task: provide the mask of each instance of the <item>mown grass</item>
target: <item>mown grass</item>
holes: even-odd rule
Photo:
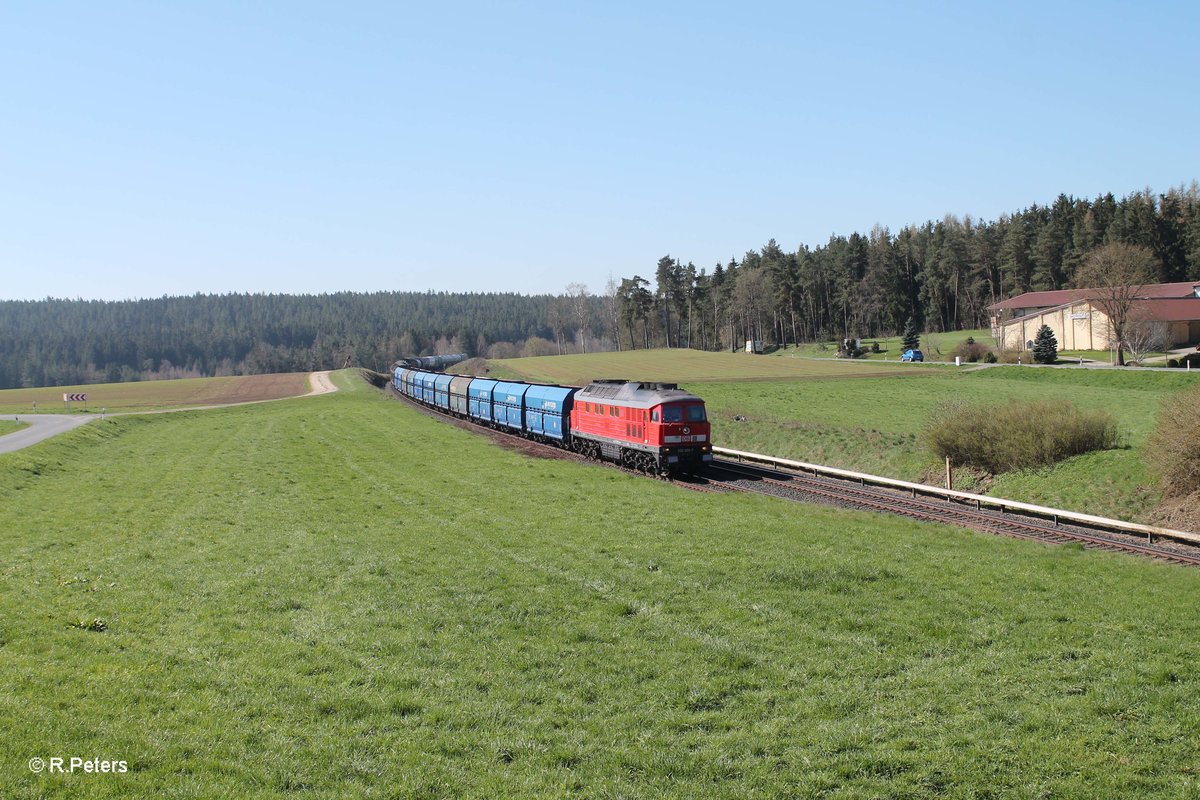
[[[920,432],[948,398],[977,405],[1019,400],[1071,401],[1080,408],[1110,412],[1117,420],[1123,448],[1072,459],[1050,468],[1003,474],[990,487],[991,494],[1127,519],[1144,519],[1160,498],[1155,482],[1143,460],[1141,448],[1156,419],[1162,398],[1195,383],[1195,378],[1186,374],[1009,367],[993,367],[974,371],[945,370],[910,376],[902,380],[881,378],[850,381],[793,381],[708,384],[698,390],[709,406],[714,444],[913,480],[941,473],[935,458],[920,441]]]
[[[1124,557],[1037,545],[911,522],[740,496],[702,495],[597,467],[525,458],[414,411],[343,375],[339,394],[242,408],[100,421],[0,461],[0,721],[0,797],[648,797],[943,796],[1180,797],[1200,791],[1193,755],[1200,740],[1198,572]],[[27,759],[54,755],[126,759],[126,775],[32,775]]]
[[[1059,362],[1066,362],[1077,361],[1082,358],[1085,361],[1093,361],[1107,364],[1112,362],[1112,355],[1109,351],[1087,350],[1058,350],[1057,355]]]
[[[955,349],[969,338],[989,348],[995,349],[995,340],[989,328],[938,333],[925,333],[921,335],[920,347],[928,360],[953,361]],[[867,351],[861,358],[876,361],[888,360],[896,362],[905,349],[901,336],[861,338],[862,345]],[[831,358],[836,356],[840,341],[835,339],[803,343],[773,350],[770,354],[777,356],[792,356],[814,358]],[[880,352],[872,352],[872,345],[877,345]]]
[[[282,374],[148,381],[56,387],[0,390],[0,413],[33,413],[35,402],[37,413],[64,413],[99,412],[104,409],[111,413],[212,405],[289,397],[306,393],[309,389],[308,373],[287,373]],[[89,399],[85,402],[63,403],[63,394],[85,393]]]
[[[8,420],[0,420],[0,435],[14,432],[28,426],[27,422]]]
[[[920,373],[931,368],[895,363],[889,364],[859,360],[787,359],[740,353],[712,353],[686,349],[658,349],[577,355],[524,358],[491,362],[510,375],[524,380],[579,386],[600,378],[622,378],[630,380],[701,382],[736,380],[760,380],[829,377],[854,378],[865,376]]]
[[[964,368],[705,353],[683,350],[654,350],[500,361],[506,369],[524,379],[574,384],[609,376],[678,381],[706,399],[714,424],[714,444],[905,479],[939,481],[944,470],[918,436],[949,398],[973,404],[1009,401],[1070,400],[1083,409],[1112,411],[1123,443],[1119,450],[1072,459],[1049,468],[1003,474],[983,488],[995,495],[1138,521],[1149,519],[1162,494],[1143,459],[1142,447],[1164,397],[1197,382],[1192,374],[1138,371],[1059,369],[1007,366]],[[972,475],[959,473],[959,488],[981,488]]]

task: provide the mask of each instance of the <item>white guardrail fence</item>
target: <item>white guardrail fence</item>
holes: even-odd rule
[[[712,450],[714,454],[742,461],[856,481],[863,483],[910,491],[914,495],[934,496],[974,505],[977,509],[988,507],[1050,518],[1057,524],[1062,521],[1079,523],[1146,537],[1149,542],[1156,536],[1200,545],[1200,534],[1156,527],[992,497],[836,468],[714,446]]]

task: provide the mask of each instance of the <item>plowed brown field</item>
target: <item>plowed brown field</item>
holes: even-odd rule
[[[196,406],[208,406],[276,399],[307,394],[310,390],[309,373],[285,373],[263,375],[152,381],[24,389],[0,390],[0,413],[31,413],[35,401],[38,412],[61,413],[65,410],[98,412],[104,409],[111,413],[126,411],[145,411]],[[64,393],[85,393],[88,401],[71,403],[68,410],[62,399]]]

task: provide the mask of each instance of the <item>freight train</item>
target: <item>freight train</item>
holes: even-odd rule
[[[476,423],[645,472],[666,475],[697,472],[712,460],[711,432],[703,400],[671,384],[615,380],[595,380],[583,389],[444,374],[397,365],[393,373],[393,387],[401,394],[417,402]]]

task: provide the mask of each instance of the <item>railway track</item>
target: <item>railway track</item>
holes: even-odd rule
[[[387,390],[391,396],[404,402],[414,409],[438,419],[448,421],[463,429],[490,436],[497,442],[525,453],[541,457],[599,464],[633,475],[644,477],[656,477],[612,462],[595,460],[570,450],[532,440],[501,429],[484,426],[434,407],[427,406],[399,393],[389,383]],[[735,487],[730,487],[701,478],[680,477],[664,479],[683,488],[700,492],[721,493],[741,490]]]
[[[1200,566],[1200,548],[1176,544],[1158,546],[1144,543],[1127,534],[1084,528],[1021,515],[971,507],[943,500],[908,496],[891,490],[864,486],[831,478],[806,475],[719,459],[715,459],[705,477],[713,483],[735,489],[804,502],[819,502],[836,506],[894,514],[924,521],[933,521],[995,534],[1056,544],[1079,543],[1086,548],[1134,554],[1183,565]]]
[[[669,478],[672,484],[694,491],[714,493],[745,492],[761,494],[798,502],[818,502],[839,507],[893,514],[996,534],[1054,544],[1080,543],[1087,548],[1138,555],[1183,565],[1200,566],[1200,549],[1184,545],[1156,546],[1140,542],[1130,535],[1082,528],[1015,514],[975,508],[941,500],[907,496],[892,490],[865,486],[832,478],[800,474],[715,458],[704,475]],[[389,392],[412,407],[437,418],[449,420],[467,430],[484,433],[529,455],[601,464],[631,474],[649,477],[644,474],[610,462],[600,462],[561,448],[533,441],[512,433],[482,426],[443,411],[415,402],[389,387]]]

